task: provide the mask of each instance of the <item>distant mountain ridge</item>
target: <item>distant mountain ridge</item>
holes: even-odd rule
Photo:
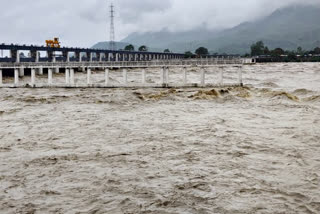
[[[256,21],[243,23],[233,28],[222,30],[211,31],[203,27],[191,31],[183,32],[170,32],[166,29],[159,32],[137,33],[131,34],[120,42],[130,43],[138,45],[146,45],[161,49],[169,48],[171,51],[180,52],[184,52],[189,50],[193,51],[200,46],[205,46],[212,52],[235,54],[243,54],[249,52],[251,44],[259,40],[263,40],[265,44],[271,48],[275,48],[279,47],[286,49],[293,50],[300,46],[305,49],[312,49],[320,45],[320,25],[318,24],[320,19],[320,7],[297,5],[276,10],[268,16]]]

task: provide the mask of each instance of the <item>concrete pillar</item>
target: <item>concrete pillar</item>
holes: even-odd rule
[[[52,56],[52,62],[54,62],[55,64],[56,60],[55,51],[53,51]]]
[[[243,85],[242,72],[242,67],[239,67],[238,70],[238,80],[240,85],[242,86]]]
[[[35,68],[32,68],[31,71],[31,86],[34,86],[35,84],[36,77],[36,73]]]
[[[127,70],[125,69],[123,69],[123,81],[124,85],[127,85]]]
[[[70,62],[70,55],[68,51],[66,54],[66,61],[69,62]]]
[[[187,68],[183,68],[183,84],[187,84]]]
[[[36,55],[35,62],[39,62],[40,58],[40,52],[38,51],[36,51]]]
[[[144,68],[142,71],[142,83],[145,84],[146,82],[146,71]]]
[[[90,85],[91,83],[91,70],[89,67],[87,70],[87,84]]]
[[[162,68],[160,74],[160,82],[161,84],[165,84],[165,68]]]
[[[43,75],[43,67],[41,65],[38,69],[38,73],[39,75]]]
[[[169,68],[166,68],[166,84],[169,84]]]
[[[16,61],[16,63],[20,63],[20,52],[21,51],[17,50]]]
[[[102,62],[103,60],[103,55],[105,54],[101,53],[99,55],[99,62]]]
[[[203,67],[201,70],[201,86],[205,86],[205,70]]]
[[[109,70],[107,67],[105,70],[105,85],[108,86],[109,84]]]
[[[3,84],[3,76],[2,69],[0,69],[0,86],[4,85]]]
[[[70,72],[69,68],[66,68],[65,71],[65,76],[66,84],[69,85],[70,83]]]
[[[48,84],[51,85],[52,85],[53,74],[53,70],[54,69],[50,68],[48,70]]]
[[[91,51],[89,55],[90,55],[90,62],[94,61],[93,60],[93,53]]]
[[[54,73],[59,74],[59,67],[55,67],[55,68],[54,71],[55,69]]]
[[[118,53],[114,54],[116,55],[115,59],[116,57],[115,61],[118,62],[119,60],[119,54]]]
[[[16,68],[14,70],[14,85],[18,85],[19,83],[19,70],[20,69]]]
[[[72,67],[70,70],[70,83],[73,87],[75,84],[75,79],[74,70]]]
[[[108,53],[108,61],[111,61],[112,59],[112,53]]]
[[[79,54],[79,62],[82,62],[82,55],[80,51]]]
[[[22,65],[19,69],[19,77],[24,77],[24,68]]]

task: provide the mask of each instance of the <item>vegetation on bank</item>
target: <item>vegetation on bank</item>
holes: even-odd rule
[[[251,45],[250,50],[251,48],[251,54],[248,53],[242,56],[245,57],[255,57],[257,60],[257,62],[320,62],[320,47],[317,47],[312,50],[304,50],[300,47],[293,51],[289,50],[285,50],[279,47],[274,49],[270,49],[265,45],[263,41],[259,41]],[[198,47],[194,52],[188,51],[185,52],[185,58],[198,58],[210,56],[222,56],[226,57],[231,56],[239,56],[239,55],[217,54],[219,53],[210,54],[206,47]],[[135,48],[131,43],[124,48],[124,50],[129,51],[135,51]],[[138,48],[138,51],[144,52],[148,51],[148,46],[143,45]],[[163,51],[165,53],[169,53],[171,52],[168,48]]]
[[[300,47],[298,47],[296,51],[284,50],[281,47],[271,50],[266,46],[264,45],[263,41],[259,41],[251,45],[251,54],[246,54],[245,56],[257,57],[258,62],[320,62],[320,48],[318,47],[314,48],[314,50],[304,50]]]

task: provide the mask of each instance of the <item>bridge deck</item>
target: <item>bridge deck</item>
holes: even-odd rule
[[[125,67],[130,68],[139,67],[137,68],[156,67],[174,67],[203,66],[228,65],[241,65],[246,63],[250,61],[250,59],[242,59],[238,58],[234,59],[223,59],[214,58],[210,59],[206,59],[184,60],[164,60],[142,61],[136,61],[102,62],[36,62],[31,62],[9,63],[0,63],[0,69],[12,69],[21,67],[28,68],[37,68],[42,67],[46,68],[61,67],[71,67],[76,68],[80,67],[103,68],[107,67],[108,68],[121,68]]]

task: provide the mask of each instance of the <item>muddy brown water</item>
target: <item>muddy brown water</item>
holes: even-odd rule
[[[264,64],[244,67],[245,88],[199,89],[44,89],[0,89],[0,213],[157,213],[161,214],[188,213],[320,213],[320,63],[304,63],[300,64]],[[103,74],[96,73],[96,81],[102,81]],[[226,81],[234,81],[236,77],[226,75]],[[77,74],[78,81],[86,79],[85,75]],[[198,78],[195,71],[188,78]],[[63,75],[58,75],[59,81],[63,81]]]

